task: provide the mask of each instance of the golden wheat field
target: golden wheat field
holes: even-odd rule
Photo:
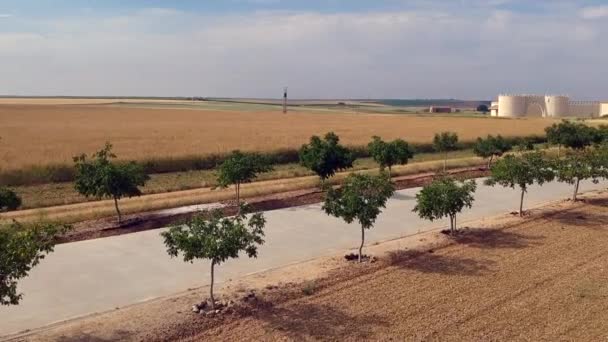
[[[31,165],[71,162],[73,156],[84,152],[91,153],[97,150],[107,141],[111,142],[120,158],[134,160],[149,158],[209,154],[239,149],[251,151],[264,151],[298,147],[307,141],[311,135],[335,131],[346,145],[363,145],[368,143],[371,136],[378,135],[386,139],[401,138],[411,142],[430,142],[434,133],[447,130],[457,132],[462,140],[469,140],[489,134],[501,134],[507,136],[519,136],[542,133],[544,128],[554,121],[543,119],[501,119],[462,117],[435,117],[315,112],[291,112],[285,115],[278,111],[258,111],[248,112],[162,108],[135,108],[131,106],[70,104],[62,105],[0,104],[0,168],[5,170],[16,169]]]

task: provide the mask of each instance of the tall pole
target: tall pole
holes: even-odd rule
[[[287,112],[287,87],[284,87],[283,102],[283,113],[286,114]]]

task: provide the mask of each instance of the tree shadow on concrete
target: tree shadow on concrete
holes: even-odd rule
[[[449,275],[481,276],[490,269],[494,262],[487,260],[483,260],[446,255],[435,254],[427,251],[405,250],[388,252],[390,264],[396,266],[406,269],[414,270],[425,273],[437,273]]]
[[[80,333],[76,335],[70,336],[62,336],[55,341],[62,342],[106,342],[123,341],[127,340],[131,337],[132,333],[127,331],[121,330],[117,330],[109,337],[101,337],[95,336],[91,334],[85,333]]]
[[[269,328],[275,331],[281,331],[287,335],[292,339],[297,341],[306,340],[337,340],[346,339],[364,340],[370,338],[374,327],[387,327],[388,323],[381,317],[373,314],[353,315],[340,310],[333,306],[317,304],[296,303],[298,304],[290,304],[286,307],[272,307],[262,314],[257,316],[256,319],[266,322]]]
[[[452,236],[451,239],[457,243],[471,247],[480,248],[506,248],[519,249],[537,245],[539,245],[543,237],[524,235],[502,229],[497,229],[471,228],[464,231],[460,231],[456,236]]]

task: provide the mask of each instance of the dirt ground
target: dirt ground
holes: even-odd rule
[[[489,341],[496,340],[546,341],[565,340],[596,341],[608,338],[608,271],[608,194],[589,196],[580,203],[563,202],[532,211],[525,219],[506,216],[466,228],[458,237],[446,237],[436,231],[367,247],[366,251],[379,257],[376,263],[350,264],[337,257],[320,259],[255,276],[253,280],[244,283],[230,282],[224,286],[224,293],[242,297],[247,286],[274,284],[258,290],[254,303],[243,304],[232,313],[212,317],[191,313],[190,306],[204,297],[205,287],[169,298],[149,302],[57,326],[16,339],[32,341],[107,341],[130,340],[239,341],[316,340],[413,340]],[[317,280],[303,280],[303,274],[311,275]]]
[[[44,165],[58,163],[71,165],[73,156],[98,151],[108,140],[115,146],[114,152],[122,159],[131,160],[192,156],[228,152],[234,149],[253,151],[270,151],[289,148],[298,148],[314,134],[324,134],[329,131],[335,131],[346,145],[366,145],[374,134],[387,139],[402,138],[410,142],[431,143],[434,133],[450,130],[458,133],[461,140],[472,140],[488,134],[501,134],[507,136],[527,136],[533,134],[543,134],[545,127],[553,124],[553,120],[533,118],[511,120],[488,118],[454,117],[430,117],[399,115],[384,115],[325,112],[290,112],[287,116],[277,111],[262,111],[256,112],[213,110],[195,110],[164,108],[146,108],[106,105],[46,105],[0,104],[0,168],[4,170],[22,169],[32,165]]]

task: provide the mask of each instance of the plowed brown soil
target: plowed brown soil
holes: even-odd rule
[[[393,264],[332,285],[311,296],[287,301],[251,317],[235,320],[200,333],[193,340],[322,340],[451,340],[455,341],[522,340],[569,340],[592,341],[605,340],[608,336],[608,210],[604,201],[595,201],[549,217],[541,218],[504,230],[472,231],[458,240],[458,244],[430,253],[423,253],[412,259],[410,253],[395,252]]]
[[[241,341],[313,340],[476,341],[506,340],[511,341],[599,341],[608,338],[608,218],[608,196],[604,195],[587,198],[585,203],[573,204],[566,202],[535,211],[527,219],[512,218],[490,228],[469,228],[456,238],[437,240],[438,232],[417,236],[415,241],[438,242],[444,247],[405,249],[401,242],[393,242],[402,247],[382,255],[377,263],[343,265],[316,281],[311,295],[303,295],[302,284],[285,285],[271,291],[261,291],[258,303],[240,312],[211,318],[189,312],[189,306],[203,294],[193,292],[167,299],[142,304],[78,321],[27,336],[23,340],[101,341],[134,340]],[[381,246],[369,246],[367,251],[378,254]],[[283,273],[282,282],[288,282],[293,274]],[[303,266],[295,266],[301,273],[309,271]]]

